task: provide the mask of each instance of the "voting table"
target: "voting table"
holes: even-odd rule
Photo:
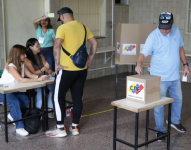
[[[116,143],[117,141],[124,144],[129,146],[135,149],[136,150],[141,147],[144,146],[148,146],[148,144],[149,144],[165,137],[167,137],[167,150],[169,150],[170,146],[170,132],[171,114],[171,103],[175,102],[173,101],[175,100],[167,97],[162,97],[160,100],[146,104],[144,104],[140,103],[125,99],[114,101],[111,102],[111,105],[114,106],[114,111],[113,138],[113,150],[116,150]],[[134,144],[129,143],[123,140],[116,137],[117,127],[117,107],[130,111],[135,113],[135,139]],[[168,105],[168,123],[167,132],[165,133],[154,129],[149,127],[149,110],[164,105]],[[138,129],[139,117],[139,113],[145,111],[146,111],[146,126],[145,141],[144,143],[138,144]],[[160,137],[150,140],[148,140],[148,131],[150,130],[152,131],[164,133],[164,135]]]
[[[22,121],[26,119],[39,116],[43,116],[43,123],[42,127],[43,131],[45,131],[44,127],[45,125],[44,108],[44,92],[43,87],[47,86],[46,85],[45,83],[41,82],[22,83],[13,82],[15,83],[11,83],[3,84],[0,88],[0,93],[4,94],[4,121],[1,120],[0,123],[6,124],[5,125],[5,141],[8,142],[8,124],[11,124],[17,122]],[[29,117],[20,119],[21,120],[16,120],[8,122],[7,119],[7,105],[6,94],[11,93],[17,92],[25,90],[35,89],[36,88],[42,88],[42,112],[41,114]]]

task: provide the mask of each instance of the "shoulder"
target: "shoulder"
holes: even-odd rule
[[[27,67],[33,63],[30,62],[32,61],[27,58],[25,58],[24,66],[25,65]]]
[[[36,32],[40,32],[42,29],[40,25],[38,23],[38,26],[36,30]]]
[[[43,54],[40,54],[40,56],[42,60],[46,60]]]
[[[178,27],[174,27],[173,25],[172,30],[172,31],[176,33],[180,33],[180,31]]]
[[[174,26],[172,26],[172,30],[177,31],[179,31],[179,28]]]
[[[7,66],[9,67],[13,67],[17,69],[17,67],[12,63],[11,63]]]
[[[160,32],[159,28],[158,27],[150,33],[150,36],[154,36]]]
[[[55,32],[53,28],[50,28],[49,31],[51,32]]]
[[[59,26],[57,30],[65,30],[67,26],[67,22],[66,24],[63,24]]]
[[[84,25],[87,31],[87,32],[91,32],[89,28],[88,27]]]
[[[154,40],[157,34],[159,34],[160,30],[157,28],[151,32],[147,38],[147,39],[152,40]]]
[[[43,54],[40,53],[40,57],[43,58],[45,58]]]
[[[25,62],[24,63],[25,65],[29,63],[31,63],[31,61],[27,58],[25,58]]]

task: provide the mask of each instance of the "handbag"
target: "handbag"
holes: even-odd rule
[[[35,116],[37,117],[28,118],[30,119],[26,119],[22,122],[24,122],[24,127],[25,125],[24,129],[30,134],[34,134],[38,132],[39,126],[39,121],[41,116]],[[33,116],[37,115],[42,114],[42,111],[39,109],[35,109],[26,108],[22,109],[22,117],[24,118]]]
[[[83,24],[85,31],[85,37],[83,43],[80,47],[76,52],[74,55],[72,55],[67,51],[66,51],[62,45],[61,45],[63,52],[71,58],[74,65],[79,68],[83,68],[87,65],[86,64],[88,57],[88,55],[86,45],[86,32],[87,32],[85,27]]]

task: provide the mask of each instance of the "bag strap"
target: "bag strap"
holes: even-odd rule
[[[65,53],[67,55],[70,57],[71,55],[69,52],[64,49],[62,45],[61,44],[62,49]]]
[[[83,45],[86,45],[86,35],[87,33],[86,28],[83,24],[85,31],[85,36],[84,40]]]
[[[85,31],[85,36],[83,44],[84,46],[86,43],[86,36],[87,32],[85,26],[83,24]],[[62,49],[67,56],[68,54],[69,58],[71,55],[68,51],[67,52],[61,44]]]

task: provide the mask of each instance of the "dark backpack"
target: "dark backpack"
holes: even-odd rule
[[[26,127],[24,127],[27,132],[29,132],[29,134],[34,134],[38,132],[39,126],[39,121],[41,116],[37,116],[37,117],[30,118],[23,121],[24,122],[24,126]],[[22,117],[24,118],[37,115],[40,114],[42,114],[42,111],[39,109],[33,109],[26,108],[22,109]]]

